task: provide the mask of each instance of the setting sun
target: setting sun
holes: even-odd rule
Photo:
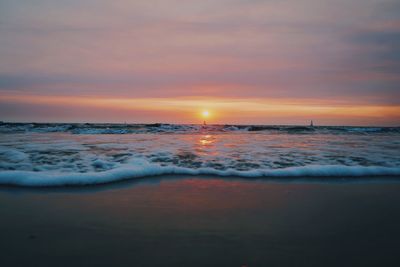
[[[202,113],[202,116],[205,117],[205,118],[210,116],[210,112],[208,110],[204,110]]]

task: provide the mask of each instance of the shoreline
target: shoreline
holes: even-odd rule
[[[144,184],[156,184],[162,181],[189,179],[219,179],[229,181],[258,182],[276,184],[386,184],[391,183],[396,184],[400,184],[400,175],[393,175],[387,176],[383,175],[355,176],[348,176],[344,177],[338,176],[302,176],[256,177],[245,177],[229,175],[225,176],[203,174],[199,175],[177,174],[163,174],[158,175],[139,177],[135,177],[100,183],[91,184],[55,185],[33,186],[26,185],[4,184],[0,184],[0,191],[7,191],[7,189],[16,189],[38,191],[57,191],[57,189],[64,190],[79,190],[102,189],[107,190],[107,188],[121,188]]]

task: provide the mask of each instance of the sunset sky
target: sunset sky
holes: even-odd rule
[[[134,122],[202,123],[202,111],[209,110],[209,123],[274,124],[308,124],[311,119],[319,125],[400,125],[400,1],[396,0],[147,0],[62,0],[0,0],[0,121],[71,122]]]

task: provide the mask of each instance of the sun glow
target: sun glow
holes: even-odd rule
[[[92,110],[94,115],[84,116],[76,121],[81,122],[92,120],[101,122],[105,120],[112,121],[126,121],[138,123],[144,122],[149,123],[156,121],[165,121],[169,123],[192,123],[196,122],[230,124],[240,123],[245,124],[251,123],[268,124],[284,123],[289,124],[300,124],[308,121],[312,118],[322,124],[338,124],[369,125],[373,122],[385,125],[393,125],[393,121],[397,123],[400,119],[400,105],[376,105],[364,103],[344,103],[333,100],[320,101],[317,105],[311,100],[287,99],[267,99],[251,98],[247,99],[227,98],[207,98],[191,97],[169,98],[131,98],[96,96],[60,96],[24,94],[12,92],[0,92],[0,106],[17,105],[22,108],[29,107],[40,108],[50,107],[61,113],[60,118],[55,119],[51,116],[39,120],[61,120],[69,122],[74,120],[88,109]],[[137,121],[132,119],[141,115],[141,119]],[[25,110],[27,117],[30,110]],[[36,117],[32,118],[28,118],[36,121]]]
[[[202,113],[202,115],[205,119],[206,118],[210,116],[210,112],[208,110],[204,110]]]

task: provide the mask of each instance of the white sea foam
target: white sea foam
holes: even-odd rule
[[[29,186],[71,185],[103,183],[125,179],[167,174],[183,174],[196,175],[201,174],[225,176],[257,177],[335,176],[359,176],[400,175],[400,139],[397,133],[383,133],[370,135],[325,133],[304,134],[302,129],[291,132],[265,132],[259,126],[250,131],[218,132],[206,130],[194,133],[186,133],[99,134],[89,134],[79,135],[68,132],[46,132],[0,133],[0,184],[24,185]],[[171,124],[154,128],[175,128]]]
[[[0,146],[0,158],[2,158],[4,162],[4,160],[6,160],[12,162],[20,162],[26,160],[28,156],[27,155],[27,154],[17,150],[17,149],[10,148],[6,147]]]
[[[316,166],[294,167],[273,170],[269,169],[261,169],[246,171],[239,171],[231,169],[225,170],[220,170],[209,168],[204,168],[194,169],[172,166],[162,166],[155,164],[144,163],[134,166],[126,166],[102,172],[78,173],[67,174],[65,173],[46,173],[26,171],[8,171],[0,172],[0,184],[7,185],[30,186],[35,187],[58,186],[72,186],[102,184],[123,180],[143,177],[174,174],[181,175],[202,175],[231,176],[247,178],[268,177],[345,177],[368,176],[383,176],[400,175],[400,168],[376,167],[350,166]]]

